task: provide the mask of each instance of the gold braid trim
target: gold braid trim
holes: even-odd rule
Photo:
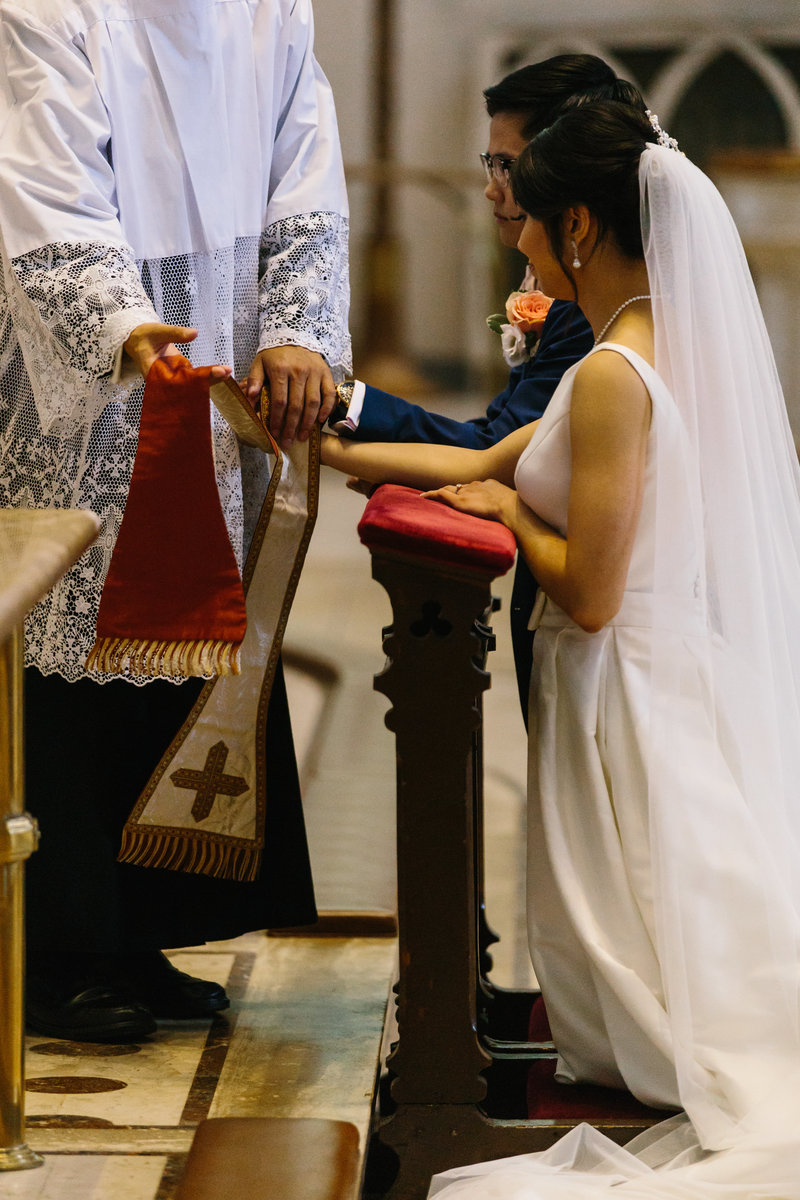
[[[124,638],[102,638],[95,641],[85,664],[85,670],[114,674],[185,677],[194,676],[205,678],[240,673],[240,644],[207,639],[176,641],[155,641]]]
[[[213,835],[199,834],[193,836],[185,830],[163,830],[157,833],[145,826],[138,828],[126,826],[123,832],[118,861],[151,868],[162,868],[197,873],[244,882],[253,882],[259,875],[262,849],[256,845],[236,845],[232,839],[216,840]]]

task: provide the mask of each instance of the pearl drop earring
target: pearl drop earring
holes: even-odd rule
[[[572,267],[576,269],[581,267],[581,262],[579,258],[578,253],[577,245],[575,239],[572,239],[572,245],[574,256],[572,264]]]

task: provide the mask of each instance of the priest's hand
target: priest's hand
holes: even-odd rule
[[[142,376],[146,378],[151,366],[156,359],[182,354],[174,343],[185,343],[193,341],[199,335],[195,328],[175,326],[157,323],[146,323],[136,327],[125,342],[123,348],[126,354],[132,359]],[[233,372],[230,366],[216,365],[211,368],[211,379],[227,379]]]
[[[261,350],[251,365],[248,378],[242,386],[251,403],[255,404],[261,392],[262,387],[266,386],[269,394],[269,430],[284,449],[289,449],[296,438],[302,442],[308,439],[315,422],[323,424],[332,411],[336,401],[335,387],[331,371],[322,356],[303,347],[292,344]]]

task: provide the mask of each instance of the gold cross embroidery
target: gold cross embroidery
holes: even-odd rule
[[[217,795],[238,796],[249,789],[249,785],[245,779],[240,776],[227,775],[222,772],[230,749],[220,740],[209,749],[204,768],[200,771],[182,768],[172,773],[170,777],[176,787],[191,789],[197,793],[191,812],[194,819],[197,823],[209,816]]]

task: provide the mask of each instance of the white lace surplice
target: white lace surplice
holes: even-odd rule
[[[36,610],[27,622],[26,659],[43,670],[78,679],[94,636],[97,607],[124,509],[136,447],[143,385],[135,376],[116,376],[120,345],[136,325],[155,320],[196,327],[200,334],[184,351],[193,363],[227,362],[241,380],[257,350],[290,342],[317,351],[338,371],[349,368],[347,237],[347,207],[332,97],[313,54],[310,0],[189,0],[185,3],[96,0],[80,4],[28,0],[2,9],[0,29],[8,72],[0,91],[0,202],[3,268],[0,278],[0,504],[15,507],[86,507],[104,521],[99,540]],[[246,511],[260,485],[261,456],[241,452],[227,424],[210,410],[218,486],[231,539],[240,564],[250,518]]]

